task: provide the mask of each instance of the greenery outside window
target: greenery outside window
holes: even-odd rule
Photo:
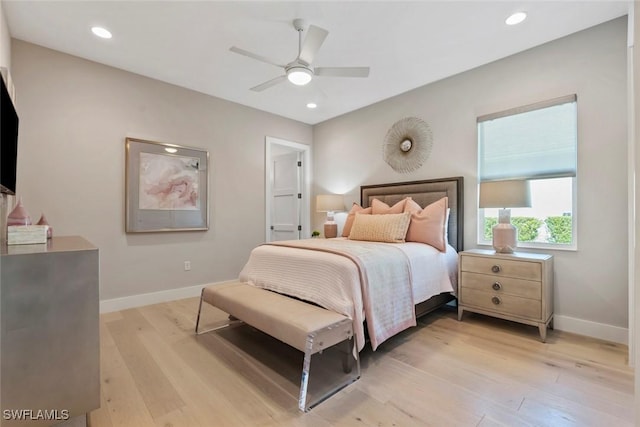
[[[521,179],[530,181],[532,206],[528,208],[511,208],[511,223],[518,228],[518,247],[577,249],[576,231],[577,119],[577,99],[575,95],[564,97],[477,118],[478,142],[479,182],[513,179]],[[491,229],[497,221],[498,209],[482,209],[478,208],[478,244],[491,244],[492,237]]]

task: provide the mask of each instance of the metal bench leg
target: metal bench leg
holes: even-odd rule
[[[195,328],[195,335],[199,335],[225,328],[234,324],[243,323],[243,321],[231,315],[228,316],[229,322],[220,326],[208,329],[204,331],[199,331],[199,325],[202,312],[203,302],[203,298],[204,288],[203,288],[200,299],[199,306],[196,323]]]
[[[344,340],[344,351],[342,351],[342,367],[344,373],[350,373],[352,370],[352,363],[353,359],[352,354],[353,350],[351,345],[355,340]]]
[[[195,328],[195,334],[198,335],[199,333],[198,329],[199,327],[200,318],[201,314],[203,299],[204,287],[201,292],[199,306],[196,323]]]
[[[301,411],[306,412],[336,393],[348,385],[360,378],[360,365],[359,354],[356,349],[355,344],[355,337],[350,338],[345,340],[347,352],[341,357],[343,370],[347,376],[333,385],[332,388],[323,390],[321,394],[314,392],[309,398],[308,391],[308,387],[310,376],[310,371],[311,359],[314,354],[321,354],[322,352],[313,353],[313,344],[314,336],[310,334],[307,338],[305,355],[304,357],[298,407]],[[355,363],[356,373],[349,375],[353,370],[355,358]],[[335,351],[341,351],[339,348]]]
[[[307,392],[309,377],[310,365],[312,353],[313,342],[313,338],[307,337],[305,354],[303,363],[303,367],[300,390],[298,408],[305,413],[308,409],[306,404],[307,398]]]

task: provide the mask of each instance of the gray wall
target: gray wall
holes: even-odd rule
[[[101,300],[234,279],[246,261],[251,249],[264,240],[264,148],[267,135],[308,144],[313,140],[310,126],[216,98],[13,39],[12,52],[12,72],[16,89],[20,126],[17,191],[34,220],[44,211],[56,235],[82,235],[100,248]],[[210,154],[210,231],[162,233],[128,235],[124,233],[124,188],[125,140],[127,136],[192,146],[207,149]],[[182,267],[185,260],[191,261],[192,270],[186,273]]]
[[[627,158],[626,43],[626,17],[625,17],[420,88],[315,126],[313,135],[314,178],[317,192],[348,193],[347,204],[359,200],[359,185],[413,180],[462,175],[465,179],[465,249],[476,247],[477,211],[477,158],[476,117],[510,108],[574,93],[578,96],[578,250],[574,251],[551,251],[555,257],[555,310],[558,315],[626,328],[628,324],[627,247]],[[408,116],[420,117],[430,124],[434,137],[432,156],[419,170],[406,174],[395,173],[382,159],[382,143],[387,131],[395,121]],[[313,219],[319,228],[323,218],[318,216]]]
[[[4,14],[2,3],[0,1],[0,66],[5,67],[9,69],[11,68],[11,40],[7,23]]]

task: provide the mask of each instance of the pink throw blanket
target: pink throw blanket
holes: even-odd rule
[[[359,286],[370,338],[373,350],[390,337],[416,324],[409,260],[403,251],[391,244],[344,240],[318,239],[272,242],[267,245],[280,246],[330,253],[345,257],[352,261],[357,268],[360,281]],[[357,347],[362,349],[363,343]],[[310,299],[312,302],[321,303]],[[287,293],[285,289],[280,291]]]

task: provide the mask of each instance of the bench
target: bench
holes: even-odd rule
[[[304,357],[298,404],[300,410],[307,411],[360,377],[359,357],[355,345],[352,320],[342,315],[311,304],[241,282],[231,282],[207,286],[202,290],[195,329],[197,335],[205,333],[225,327],[232,323],[199,332],[199,326],[203,301],[229,314],[231,322],[235,318],[295,348],[304,353]],[[342,360],[343,376],[337,381],[315,393],[308,392],[312,356],[341,343],[345,344]],[[354,360],[356,368],[354,373],[352,367]]]

